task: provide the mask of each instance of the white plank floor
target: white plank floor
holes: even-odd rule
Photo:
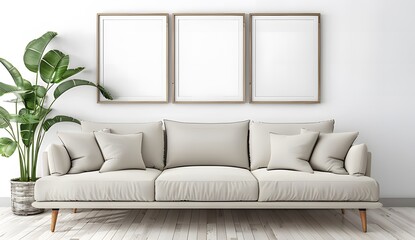
[[[13,215],[9,208],[0,208],[0,239],[42,239],[94,240],[143,239],[177,240],[192,239],[233,239],[255,240],[278,239],[331,239],[335,240],[340,239],[402,239],[406,240],[415,239],[415,208],[384,208],[373,210],[368,210],[368,233],[362,233],[360,220],[357,210],[346,210],[345,216],[341,214],[340,210],[109,210],[89,209],[79,210],[75,215],[69,209],[60,211],[55,233],[50,233],[50,211],[34,216],[21,217]]]

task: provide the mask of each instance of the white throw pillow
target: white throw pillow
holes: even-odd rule
[[[95,136],[99,146],[101,150],[105,161],[100,169],[100,172],[105,172],[121,170],[130,169],[146,169],[142,156],[142,133],[121,135],[101,132],[94,132]]]
[[[350,175],[364,176],[366,173],[368,157],[368,149],[366,145],[367,144],[358,144],[360,145],[355,145],[350,148],[346,156],[345,161],[345,168]]]
[[[227,166],[249,168],[248,149],[248,133],[249,121],[229,123],[187,123],[165,120],[167,136],[167,151],[166,168],[186,166],[200,166],[204,165]]]
[[[309,163],[310,157],[314,147],[320,133],[314,132],[310,132],[302,134],[294,135],[281,135],[273,133],[270,133],[271,157],[267,169],[270,170],[282,169],[289,170],[294,170],[313,173],[313,169],[311,167]]]
[[[71,167],[71,159],[67,151],[63,145],[54,144],[50,144],[46,149],[49,168],[50,174],[53,175],[63,175],[68,173]]]
[[[64,145],[71,159],[71,167],[68,173],[79,173],[91,171],[95,171],[100,169],[104,161],[94,135],[93,133],[73,132],[58,132],[57,134],[60,139]]]
[[[342,133],[320,133],[319,137],[313,152],[310,160],[310,164],[313,169],[318,171],[322,171],[331,172],[339,174],[348,174],[344,167],[344,161],[348,151],[357,137],[359,133],[357,132],[346,132]],[[301,133],[306,133],[311,131],[302,128]]]

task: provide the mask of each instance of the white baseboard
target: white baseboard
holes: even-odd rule
[[[380,202],[383,203],[384,207],[415,207],[415,198],[382,198],[381,197]],[[0,207],[10,207],[10,198],[6,197],[0,197]]]

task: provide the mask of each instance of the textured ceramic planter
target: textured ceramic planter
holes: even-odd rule
[[[31,215],[38,214],[44,212],[44,209],[40,209],[32,207],[32,203],[34,202],[34,190],[35,182],[21,182],[17,179],[11,179],[11,204],[12,212],[17,215]]]

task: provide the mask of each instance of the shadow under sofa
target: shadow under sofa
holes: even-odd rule
[[[363,159],[348,153],[345,159],[345,167],[356,161],[364,162],[365,172],[358,174],[338,174],[322,171],[306,172],[286,170],[268,170],[264,162],[270,154],[262,154],[270,149],[264,144],[271,131],[289,135],[299,133],[302,128],[323,132],[333,132],[334,120],[311,123],[292,123],[280,124],[251,122],[247,121],[242,122],[218,124],[182,123],[167,121],[165,131],[162,122],[150,123],[118,123],[120,124],[82,122],[82,131],[91,132],[109,128],[115,134],[143,133],[142,152],[146,170],[133,169],[105,172],[93,171],[74,174],[54,175],[50,164],[60,160],[58,156],[52,156],[46,151],[42,157],[44,176],[36,182],[34,207],[52,209],[51,231],[54,231],[59,209],[71,208],[146,209],[310,209],[359,209],[362,222],[363,232],[367,231],[366,209],[380,208],[378,183],[370,176],[371,157],[368,152]],[[199,149],[193,144],[202,138],[199,143],[206,144],[214,139],[219,143]],[[231,154],[228,162],[224,162],[219,156]],[[202,155],[198,162],[191,162]],[[222,146],[228,142],[230,146]]]

